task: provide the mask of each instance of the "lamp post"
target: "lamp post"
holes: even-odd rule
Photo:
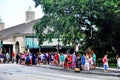
[[[60,39],[58,35],[58,41],[57,39],[58,44],[57,48],[57,52],[59,52],[60,45],[59,42],[60,44]]]
[[[39,43],[39,54],[41,51],[41,46],[42,42],[40,38],[38,39]]]
[[[34,37],[33,28],[32,31],[32,64],[35,65],[35,58],[34,45]]]

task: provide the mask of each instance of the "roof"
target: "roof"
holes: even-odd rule
[[[1,30],[0,31],[0,40],[3,40],[8,39],[15,36],[20,35],[32,34],[36,32],[34,31],[33,30],[33,25],[39,21],[39,19],[35,20],[32,21],[27,23],[23,23],[12,27]]]

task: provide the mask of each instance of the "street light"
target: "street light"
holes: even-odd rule
[[[34,30],[32,28],[32,64],[35,65],[35,58],[34,45]]]
[[[58,35],[58,41],[57,39],[58,44],[57,48],[57,52],[59,52],[60,45],[59,42],[60,44],[60,39]]]

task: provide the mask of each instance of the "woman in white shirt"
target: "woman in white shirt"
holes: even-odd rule
[[[117,72],[120,67],[120,55],[117,55],[116,60],[117,58]]]
[[[89,55],[87,53],[85,56],[85,69],[88,70],[90,69],[89,62]]]

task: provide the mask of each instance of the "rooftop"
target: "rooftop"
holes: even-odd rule
[[[8,39],[15,36],[22,35],[32,34],[36,32],[34,31],[33,30],[33,25],[39,21],[39,19],[35,20],[32,21],[27,23],[23,23],[12,27],[1,30],[0,31],[0,40],[3,40]]]

